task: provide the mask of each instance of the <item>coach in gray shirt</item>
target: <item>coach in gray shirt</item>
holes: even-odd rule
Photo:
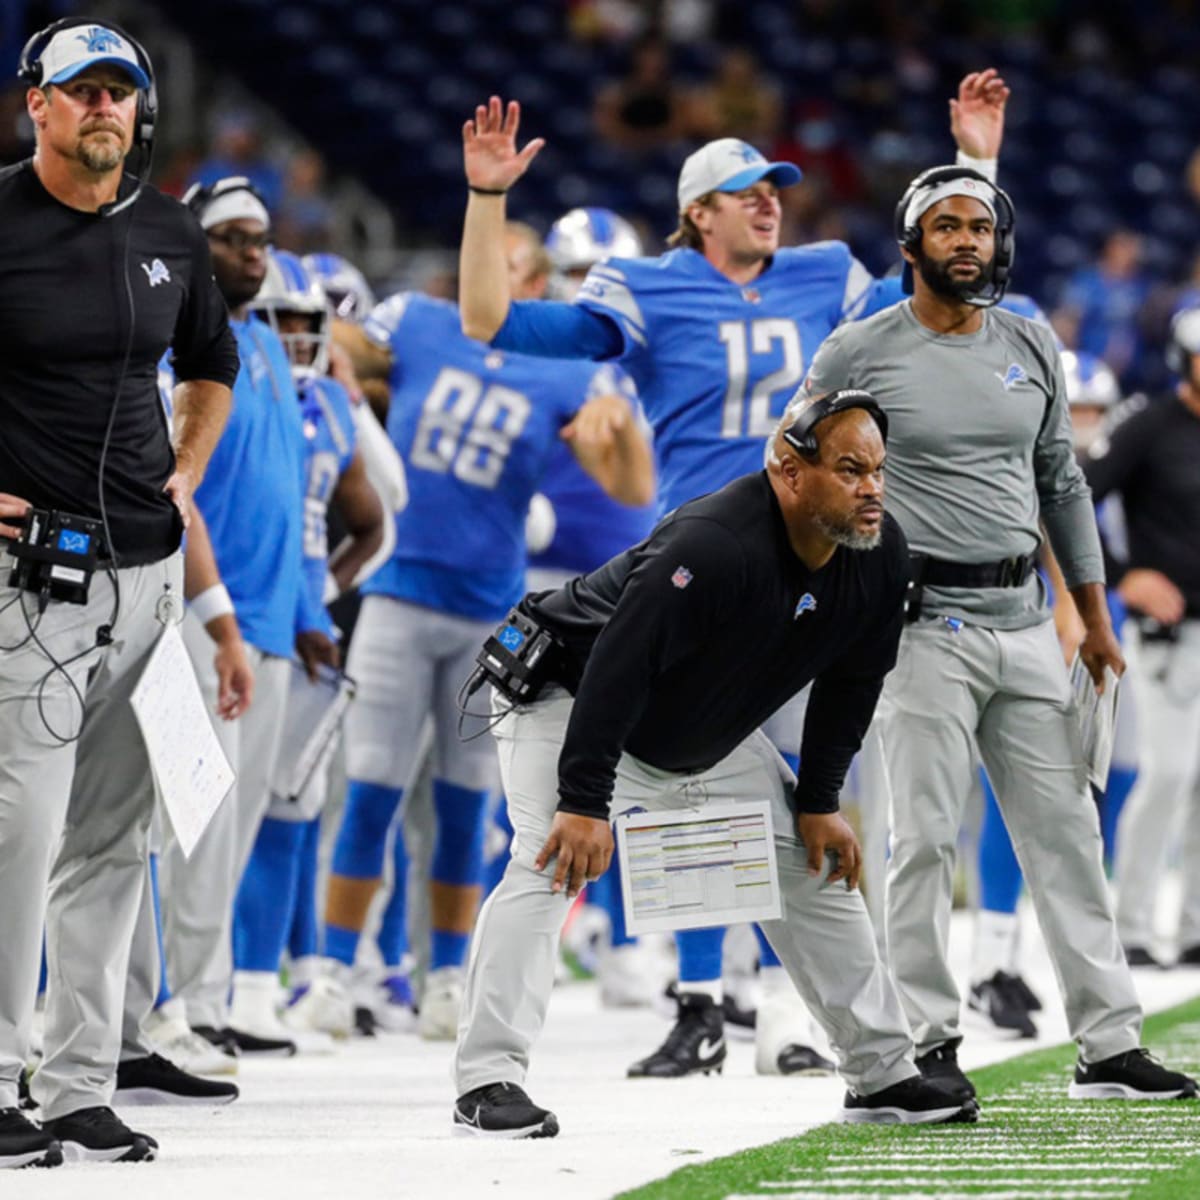
[[[1142,1015],[1115,928],[1102,864],[1099,823],[1088,789],[1071,689],[1035,564],[1042,521],[1088,633],[1079,651],[1099,686],[1105,667],[1125,668],[1105,607],[1103,563],[1089,490],[1075,461],[1059,354],[1050,331],[998,308],[1012,263],[1015,218],[1009,197],[970,168],[942,167],[918,176],[897,208],[896,229],[912,299],[834,332],[817,353],[804,388],[813,396],[846,387],[868,389],[889,415],[887,504],[914,550],[914,585],[900,654],[877,711],[893,792],[893,846],[887,896],[889,953],[924,1072],[974,1093],[958,1066],[960,997],[946,959],[956,841],[977,747],[991,778],[1061,983],[1071,1034],[1081,1049],[1069,1095],[1081,1099],[1196,1096],[1195,1082],[1158,1064],[1139,1048]]]

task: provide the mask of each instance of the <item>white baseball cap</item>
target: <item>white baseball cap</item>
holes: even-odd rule
[[[754,147],[737,138],[723,138],[709,142],[686,159],[680,173],[678,185],[679,212],[685,211],[689,204],[712,191],[735,192],[748,187],[765,178],[781,187],[793,185],[802,179],[802,171],[790,162],[770,162]]]
[[[151,81],[132,44],[114,30],[101,24],[71,26],[60,31],[51,38],[40,55],[42,86],[65,83],[90,67],[103,64],[116,66],[127,72],[138,89],[149,89]]]

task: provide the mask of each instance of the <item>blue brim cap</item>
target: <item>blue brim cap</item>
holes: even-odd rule
[[[98,65],[110,65],[120,69],[130,76],[131,80],[138,89],[149,89],[150,85],[149,77],[139,64],[121,56],[103,56],[101,57],[89,57],[62,69],[45,81],[47,85],[61,84],[69,81],[89,68]]]
[[[796,184],[802,179],[803,173],[795,164],[784,162],[768,162],[754,165],[726,180],[714,190],[725,192],[735,192],[751,186],[761,180],[766,179],[780,188]]]

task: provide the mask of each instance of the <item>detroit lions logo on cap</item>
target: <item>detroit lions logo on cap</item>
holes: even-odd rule
[[[76,40],[84,42],[87,52],[93,54],[101,54],[120,49],[122,44],[121,38],[112,31],[102,27],[95,26],[90,28],[84,33],[77,35]]]
[[[798,619],[806,612],[817,610],[817,601],[811,592],[807,592],[800,597],[794,613],[794,619]]]
[[[747,163],[757,163],[766,161],[763,155],[754,147],[744,142],[740,142],[737,151],[742,160]]]
[[[1029,378],[1025,370],[1019,365],[1014,363],[1009,365],[1006,371],[1002,376],[998,371],[993,373],[1000,381],[1006,392],[1021,383],[1028,382]]]

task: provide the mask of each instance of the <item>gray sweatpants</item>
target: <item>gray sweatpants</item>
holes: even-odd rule
[[[772,800],[784,917],[762,926],[809,1009],[827,1033],[848,1085],[867,1095],[914,1075],[911,1039],[895,990],[879,957],[862,897],[840,885],[826,886],[825,875],[810,877],[790,810],[791,772],[764,734],[758,730],[723,760],[706,771],[684,775],[657,770],[626,754],[619,761],[613,803],[615,813],[636,806],[651,812],[690,808],[704,801]],[[455,1059],[455,1078],[459,1094],[496,1082],[524,1082],[532,1046],[543,1026],[553,982],[559,935],[570,905],[564,895],[550,892],[553,864],[539,874],[532,865],[549,832],[557,802],[557,764],[573,701],[565,692],[553,688],[543,699],[504,718],[495,732],[509,813],[515,832],[512,855],[504,878],[483,907],[475,930]]]
[[[286,659],[246,647],[255,676],[254,699],[248,710],[233,723],[212,717],[218,738],[236,773],[236,782],[187,860],[173,837],[169,839],[161,863],[164,939],[169,987],[185,1001],[189,1025],[222,1028],[228,1024],[228,1002],[233,973],[232,948],[232,912],[235,895],[270,798],[270,786],[285,716],[290,666]],[[214,645],[199,621],[190,612],[183,622],[183,634],[209,713],[215,711],[217,683],[213,661]]]
[[[1121,814],[1116,840],[1117,918],[1123,944],[1149,949],[1154,941],[1154,909],[1172,835],[1178,833],[1184,889],[1179,928],[1179,947],[1184,949],[1200,945],[1200,793],[1196,787],[1200,774],[1200,620],[1186,620],[1179,628],[1178,642],[1143,641],[1134,621],[1128,621],[1125,643],[1129,674],[1139,718],[1140,750],[1138,777]]]
[[[997,796],[1053,962],[1072,1035],[1089,1061],[1096,1061],[1138,1046],[1142,1014],[1118,939],[1103,868],[1098,815],[1089,792],[1067,674],[1051,621],[1013,632],[965,625],[957,632],[936,617],[911,624],[903,635],[897,666],[888,677],[877,714],[891,781],[893,850],[888,873],[887,926],[890,963],[919,1049],[924,1052],[959,1036],[960,997],[946,959],[956,841],[971,784],[976,742]]]
[[[52,601],[39,619],[33,597],[6,587],[10,560],[0,553],[0,912],[0,1108],[16,1105],[17,1083],[28,1049],[45,927],[48,968],[44,1059],[32,1086],[46,1119],[110,1102],[120,1046],[126,963],[148,876],[147,843],[155,793],[145,747],[128,699],[163,628],[154,611],[166,585],[182,595],[182,561],[178,554],[152,565],[119,570],[120,608],[111,646],[95,648],[96,630],[113,619],[113,588],[107,576],[94,575],[86,606]],[[60,735],[79,737],[64,744],[50,734],[39,716],[39,695],[44,716]],[[36,628],[36,641],[29,635],[23,608]],[[45,651],[64,665],[55,671]]]

